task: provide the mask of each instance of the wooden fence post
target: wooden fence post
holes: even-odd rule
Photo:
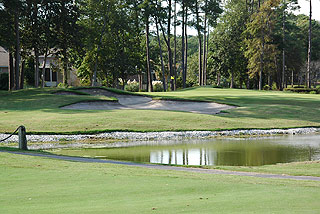
[[[19,137],[19,149],[24,150],[28,150],[27,147],[26,131],[25,127],[24,126],[20,126],[19,129],[18,133]]]

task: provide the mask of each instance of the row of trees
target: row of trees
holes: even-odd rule
[[[25,62],[31,55],[34,59],[34,83],[35,87],[39,87],[40,71],[39,56],[43,54],[45,59],[42,68],[44,71],[47,56],[53,52],[61,59],[64,79],[65,84],[67,81],[68,66],[70,57],[69,54],[70,48],[76,47],[78,27],[77,22],[80,15],[78,7],[73,0],[0,0],[0,16],[1,18],[0,45],[9,51],[9,90],[17,90],[23,87]]]
[[[97,74],[100,80],[105,80],[105,84],[115,86],[120,77],[124,84],[128,77],[133,74],[139,74],[140,84],[144,73],[147,76],[148,90],[152,92],[152,74],[156,72],[162,81],[164,90],[167,90],[168,82],[171,90],[175,90],[178,84],[177,80],[181,78],[181,86],[186,87],[188,66],[188,29],[193,28],[197,30],[198,36],[198,73],[200,85],[205,85],[207,63],[209,30],[214,26],[218,16],[222,11],[217,0],[207,0],[203,1],[189,0],[155,0],[133,1],[128,0],[116,1],[105,0],[99,1],[88,0],[83,2],[82,9],[82,15],[79,23],[85,32],[90,32],[82,43],[84,44],[83,51],[78,53],[79,63],[79,73],[83,81],[95,86]],[[177,28],[181,28],[181,35],[177,36]],[[85,61],[81,61],[84,57]]]
[[[38,87],[42,71],[39,62],[39,55],[43,55],[54,54],[61,60],[64,77],[64,83],[67,84],[67,74],[71,62],[78,70],[79,76],[84,84],[97,85],[97,80],[107,85],[117,86],[120,77],[125,84],[127,77],[133,74],[139,74],[141,81],[144,73],[148,75],[148,89],[152,92],[152,75],[157,66],[158,58],[161,59],[161,74],[165,91],[167,89],[166,83],[169,79],[171,90],[176,90],[178,71],[178,65],[181,66],[181,74],[183,78],[183,85],[186,86],[188,55],[188,34],[187,30],[190,26],[196,28],[198,33],[199,53],[199,77],[199,81],[203,82],[205,69],[206,57],[201,57],[207,55],[207,36],[206,32],[215,21],[221,10],[216,0],[197,1],[193,0],[183,1],[137,0],[139,1],[127,0],[116,1],[112,0],[66,0],[0,0],[0,15],[3,19],[1,25],[0,45],[10,51],[10,90],[23,88],[24,66],[25,60],[32,55],[35,64],[34,79],[34,86]],[[178,51],[177,28],[181,24],[183,33],[180,37],[181,47]],[[157,47],[150,47],[150,43],[157,39],[158,41]],[[156,55],[154,50],[158,48],[159,52]],[[174,27],[174,35],[171,34]],[[180,58],[177,57],[180,50]]]
[[[320,23],[304,15],[294,15],[292,12],[298,8],[296,1],[282,0],[270,0],[262,2],[250,3],[239,0],[230,0],[226,6],[224,14],[212,34],[211,47],[211,59],[212,73],[210,77],[219,84],[222,78],[228,79],[230,87],[238,87],[257,88],[262,89],[264,85],[271,86],[274,82],[281,91],[288,84],[306,84],[307,88],[311,86],[311,81],[316,82],[318,78],[319,68],[309,69],[306,67],[317,63],[315,62],[320,59],[319,50],[320,46]],[[309,32],[311,28],[313,29],[312,37]],[[313,50],[310,56],[310,50]],[[312,48],[311,45],[311,37],[312,39]]]
[[[190,86],[212,84],[234,87],[260,88],[275,81],[282,90],[289,80],[304,83],[309,87],[312,79],[312,66],[303,66],[307,61],[309,65],[317,65],[320,55],[319,23],[303,15],[296,16],[291,13],[298,7],[294,0],[267,0],[263,1],[233,0],[226,1],[223,11],[219,0],[52,0],[0,0],[0,16],[1,20],[0,45],[10,52],[10,90],[18,89],[23,87],[25,61],[31,57],[34,62],[34,84],[37,88],[43,72],[46,59],[49,54],[54,54],[59,58],[64,79],[63,84],[67,84],[68,73],[72,65],[76,68],[82,84],[94,86],[98,84],[115,87],[124,86],[128,78],[133,75],[138,75],[141,90],[143,81],[146,80],[148,90],[152,92],[152,81],[154,73],[163,83],[164,90]],[[196,29],[196,36],[188,35],[190,28]],[[45,55],[43,65],[39,64],[39,55]],[[313,43],[313,52],[306,50],[310,50]],[[314,30],[311,35],[311,25]],[[304,72],[300,72],[305,67]]]

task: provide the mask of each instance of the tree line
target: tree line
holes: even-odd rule
[[[296,0],[229,0],[222,3],[218,0],[52,0],[0,0],[0,45],[9,51],[9,90],[22,89],[28,66],[32,72],[32,84],[36,87],[43,86],[46,58],[53,53],[59,60],[60,71],[63,75],[63,84],[68,85],[68,74],[71,68],[75,68],[82,85],[104,85],[110,87],[124,87],[130,76],[137,76],[139,80],[139,89],[143,90],[143,83],[146,83],[148,91],[153,91],[152,81],[155,75],[162,82],[164,91],[198,85],[203,86],[208,84],[229,87],[262,89],[274,85],[281,90],[289,84],[304,84],[309,87],[318,80],[320,52],[320,24],[309,16],[292,14],[298,8]],[[44,62],[40,65],[38,56],[44,56]],[[192,28],[196,35],[189,35]]]

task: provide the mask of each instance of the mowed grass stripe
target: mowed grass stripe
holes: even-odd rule
[[[0,200],[0,213],[99,213],[149,213],[153,212],[162,213],[272,213],[276,212],[287,213],[317,213],[319,209],[318,199],[320,195],[320,182],[304,181],[281,180],[221,175],[212,175],[183,172],[157,170],[106,164],[68,162],[37,157],[29,157],[4,153],[0,153],[0,183],[1,187],[0,192],[2,196]]]
[[[28,132],[49,133],[82,133],[112,131],[154,131],[209,130],[244,129],[259,128],[263,129],[278,128],[307,127],[313,126],[320,127],[320,96],[311,94],[300,94],[284,92],[263,91],[259,91],[239,89],[218,89],[205,87],[164,93],[142,93],[160,99],[179,99],[216,102],[239,106],[238,108],[228,110],[226,114],[214,115],[208,115],[182,112],[151,110],[65,110],[58,107],[77,102],[94,99],[99,100],[103,99],[114,100],[111,98],[87,96],[86,95],[76,96],[75,95],[69,96],[51,94],[55,89],[35,89],[23,90],[15,92],[2,92],[0,95],[0,132],[10,132],[20,125],[25,125]]]

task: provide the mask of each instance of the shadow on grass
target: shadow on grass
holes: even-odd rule
[[[20,152],[33,153],[45,154],[49,155],[52,154],[52,153],[41,150],[23,150],[16,148],[10,147],[6,147],[0,146],[0,151],[16,152]]]
[[[209,88],[194,87],[176,91],[177,93],[182,92],[181,94],[169,93],[162,96],[155,94],[154,96],[161,99],[217,102],[218,103],[242,107],[223,111],[230,114],[216,115],[205,115],[208,117],[217,117],[237,119],[243,118],[250,119],[270,119],[300,120],[304,122],[308,121],[315,123],[320,123],[320,98],[310,95],[306,95],[278,92],[263,92],[233,89],[212,89],[214,93],[211,95],[206,95],[210,93]],[[92,114],[105,112],[106,114],[121,111],[119,110],[75,110],[59,109],[60,106],[71,105],[69,104],[91,100],[102,100],[96,97],[85,95],[81,96],[73,95],[63,96],[51,94],[58,89],[46,88],[44,89],[31,89],[12,92],[1,92],[0,101],[0,111],[9,112],[18,112],[22,111],[31,112],[35,112],[39,111],[56,114],[75,114]],[[109,89],[102,87],[97,88],[102,89],[118,93],[133,94],[114,89]],[[133,110],[120,110],[125,112],[130,117]],[[188,114],[195,114],[181,111],[170,111]],[[89,87],[75,88],[70,90],[84,89]],[[153,110],[141,110],[138,111],[155,111]]]

